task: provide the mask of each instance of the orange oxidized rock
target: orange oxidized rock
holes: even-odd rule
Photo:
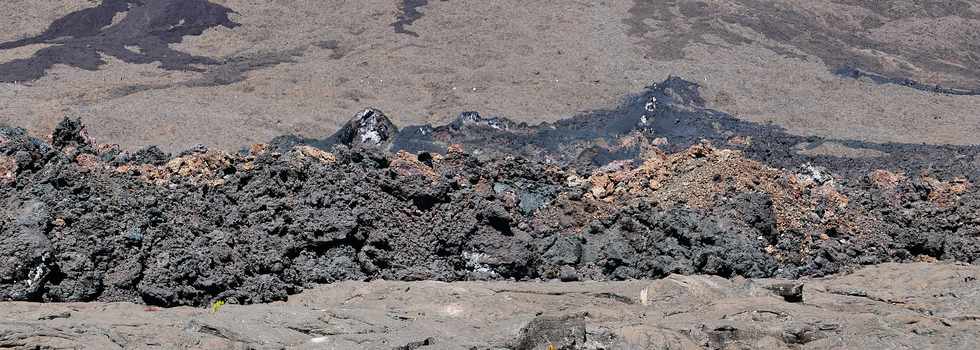
[[[395,173],[401,176],[422,176],[434,181],[438,180],[438,174],[430,167],[424,163],[418,160],[417,156],[404,151],[399,151],[392,160],[389,166]]]
[[[13,157],[5,156],[0,156],[0,184],[7,184],[12,183],[16,181],[16,176],[18,167],[16,161]]]

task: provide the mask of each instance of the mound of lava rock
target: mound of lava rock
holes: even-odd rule
[[[980,254],[980,196],[970,180],[878,170],[844,181],[823,167],[807,164],[784,171],[746,157],[741,150],[719,149],[704,141],[667,153],[648,140],[633,160],[612,160],[601,166],[581,167],[512,156],[474,156],[458,145],[449,145],[443,153],[389,151],[398,131],[379,111],[367,110],[337,134],[326,150],[302,144],[255,145],[236,154],[199,148],[171,157],[152,147],[131,153],[92,142],[79,122],[66,119],[47,142],[16,128],[0,128],[0,299],[42,301],[133,301],[159,305],[201,305],[217,299],[246,304],[281,300],[309,285],[344,280],[610,280],[662,277],[671,273],[758,277],[797,277],[835,273],[857,265],[894,261],[955,260],[974,263]]]

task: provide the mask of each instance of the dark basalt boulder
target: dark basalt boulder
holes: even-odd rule
[[[381,149],[386,150],[391,144],[395,136],[398,132],[398,128],[392,122],[382,111],[373,108],[369,108],[357,114],[341,128],[341,129],[327,139],[330,144],[342,144],[354,147]]]

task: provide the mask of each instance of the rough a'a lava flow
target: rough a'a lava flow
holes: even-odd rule
[[[152,147],[133,152],[93,142],[78,121],[65,119],[47,142],[14,127],[0,130],[0,299],[42,301],[135,301],[158,305],[202,305],[214,300],[247,303],[278,301],[311,285],[346,280],[613,280],[662,277],[672,273],[756,277],[820,276],[863,265],[895,261],[949,260],[973,263],[980,254],[980,200],[976,186],[979,147],[879,144],[794,136],[773,127],[748,123],[703,106],[696,85],[673,77],[627,100],[620,108],[533,126],[467,112],[448,125],[396,127],[381,111],[366,109],[334,135],[321,140],[288,136],[232,154],[202,147],[171,156]],[[876,157],[856,159],[807,154],[807,150],[827,144],[875,152]]]

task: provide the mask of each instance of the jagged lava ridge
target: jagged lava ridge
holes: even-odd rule
[[[670,273],[793,278],[842,272],[854,266],[894,261],[953,260],[974,263],[980,252],[980,204],[974,184],[976,167],[970,167],[977,148],[894,144],[881,145],[834,139],[848,146],[880,150],[888,155],[869,160],[799,154],[799,144],[828,141],[791,135],[774,128],[742,122],[723,113],[704,108],[694,84],[673,77],[626,101],[621,108],[534,126],[466,113],[451,125],[397,128],[381,111],[366,109],[333,136],[317,140],[291,136],[231,153],[199,147],[171,157],[152,147],[130,153],[89,139],[79,121],[65,119],[47,142],[16,128],[0,128],[0,254],[0,299],[44,301],[134,301],[157,305],[201,305],[217,299],[240,303],[279,301],[309,285],[345,280],[486,280],[515,279],[610,280],[662,277]]]

